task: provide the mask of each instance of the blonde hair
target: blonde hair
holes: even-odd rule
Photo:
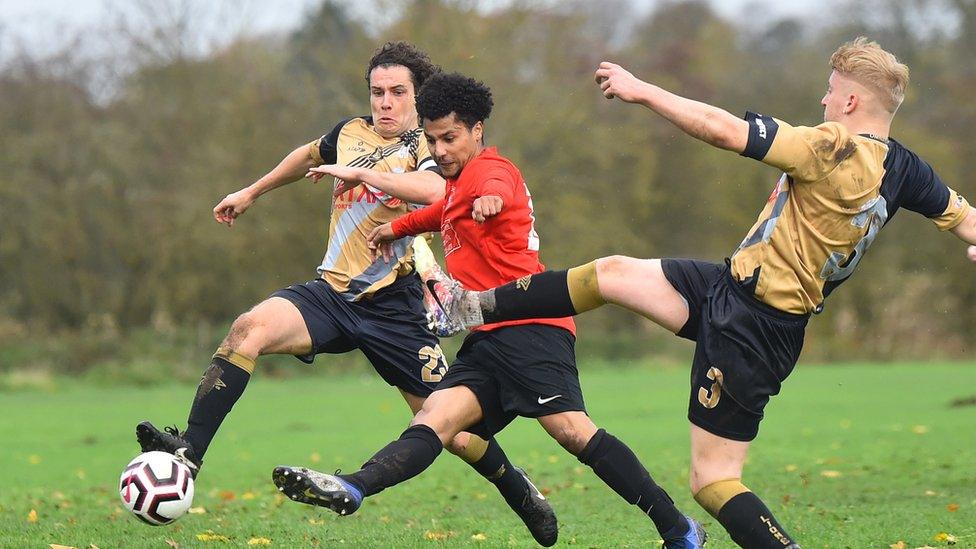
[[[830,57],[830,64],[833,69],[879,92],[883,105],[888,112],[894,114],[904,99],[905,90],[909,81],[909,68],[904,64],[899,62],[893,54],[882,49],[880,45],[863,36],[861,36],[839,47]]]

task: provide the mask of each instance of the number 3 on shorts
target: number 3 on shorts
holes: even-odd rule
[[[710,367],[706,375],[707,379],[715,381],[708,390],[703,387],[699,387],[698,396],[699,402],[706,408],[711,409],[718,405],[721,395],[721,388],[723,380],[723,375],[721,371],[715,367]]]
[[[435,383],[441,381],[448,367],[444,358],[443,352],[438,344],[433,347],[429,346],[425,346],[420,349],[418,353],[418,358],[425,363],[422,369],[422,380],[425,382]]]

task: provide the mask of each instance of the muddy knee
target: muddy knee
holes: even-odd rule
[[[227,335],[220,346],[236,351],[247,339],[255,327],[256,323],[252,313],[248,312],[238,316],[232,324],[230,329]]]

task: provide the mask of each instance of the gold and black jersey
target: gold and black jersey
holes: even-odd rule
[[[413,236],[393,242],[395,258],[387,264],[382,257],[374,259],[367,245],[367,237],[373,229],[402,215],[415,207],[368,185],[363,184],[333,199],[327,251],[317,270],[321,277],[336,291],[349,301],[355,301],[391,284],[397,278],[413,271],[412,247]],[[376,133],[371,117],[356,117],[342,121],[329,133],[309,145],[309,152],[313,159],[321,163],[370,168],[393,173],[430,169],[436,170],[421,129],[414,129],[392,138],[385,138]],[[335,179],[333,189],[340,183]]]
[[[880,230],[901,207],[929,217],[941,231],[951,229],[964,219],[970,208],[966,200],[944,184],[927,163],[895,140],[850,133],[842,124],[830,122],[814,127],[794,127],[777,119],[748,112],[749,134],[747,147],[742,154],[783,170],[759,218],[731,258],[732,275],[759,300],[782,311],[800,314],[820,311],[826,296],[851,275]]]

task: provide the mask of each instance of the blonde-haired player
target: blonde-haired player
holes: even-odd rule
[[[814,127],[792,126],[780,120],[749,112],[743,120],[713,106],[684,98],[637,78],[617,64],[602,62],[594,76],[606,97],[643,105],[698,139],[779,168],[782,172],[759,218],[727,262],[719,263],[678,259],[637,259],[619,256],[607,257],[567,271],[541,273],[518,285],[511,284],[475,294],[455,287],[445,305],[455,319],[468,325],[532,317],[556,317],[580,313],[608,302],[631,309],[682,337],[696,341],[688,417],[691,423],[691,488],[696,500],[721,523],[736,543],[747,548],[789,548],[798,546],[761,500],[740,481],[750,442],[756,437],[765,406],[791,372],[799,356],[809,315],[821,311],[826,297],[851,275],[872,242],[900,207],[928,216],[939,230],[948,231],[969,244],[976,244],[976,216],[966,200],[944,184],[929,165],[889,135],[892,118],[903,99],[909,76],[908,68],[874,42],[860,38],[843,45],[833,54],[827,91],[823,98],[824,123]]]

